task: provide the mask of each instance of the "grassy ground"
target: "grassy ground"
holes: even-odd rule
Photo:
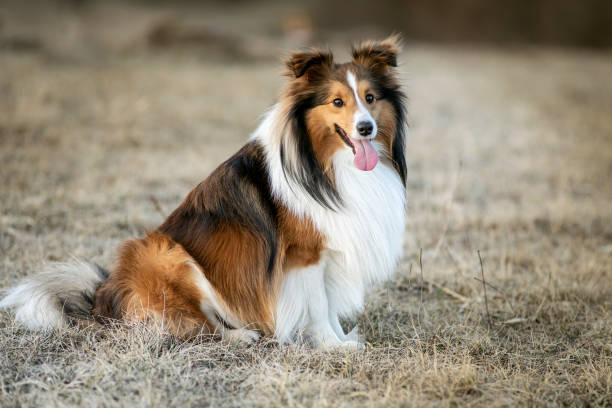
[[[404,259],[393,282],[372,292],[365,313],[358,319],[368,343],[367,350],[325,352],[279,347],[264,341],[249,348],[202,339],[182,343],[153,327],[73,328],[48,334],[30,333],[15,325],[7,312],[0,313],[0,405],[185,406],[421,406],[612,405],[612,115],[611,55],[537,49],[497,51],[489,49],[441,48],[411,44],[402,58],[402,76],[410,101],[410,129],[407,149],[409,206]],[[207,49],[153,49],[131,40],[118,45],[108,27],[96,44],[108,51],[71,53],[45,42],[10,40],[0,53],[0,286],[7,286],[46,263],[74,255],[110,266],[117,243],[158,225],[192,187],[246,140],[261,114],[273,101],[281,82],[279,61],[247,55],[232,64],[222,54],[209,59]],[[273,56],[280,45],[272,42],[267,49]]]

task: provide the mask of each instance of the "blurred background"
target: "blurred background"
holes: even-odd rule
[[[328,1],[324,0],[302,1],[291,0],[165,1],[127,1],[69,0],[29,1],[1,0],[0,5],[0,48],[25,51],[45,50],[50,53],[65,53],[92,56],[104,51],[132,52],[143,47],[200,47],[208,59],[218,57],[262,59],[275,56],[279,45],[290,47],[315,44],[325,44],[336,38],[354,39],[384,35],[394,31],[401,32],[408,41],[502,45],[536,45],[582,47],[592,49],[609,49],[612,45],[612,2],[605,0],[380,0]]]

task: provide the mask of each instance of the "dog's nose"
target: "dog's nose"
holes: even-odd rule
[[[370,121],[361,121],[357,123],[357,129],[358,133],[362,136],[367,136],[371,134],[373,130],[373,123]]]

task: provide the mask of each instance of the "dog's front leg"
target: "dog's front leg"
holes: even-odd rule
[[[330,313],[324,279],[325,269],[325,263],[323,260],[317,267],[312,269],[307,277],[308,283],[305,287],[308,292],[308,316],[309,320],[304,332],[309,341],[316,347],[331,348],[344,345],[344,335],[340,327],[341,338],[334,327],[334,323],[340,323],[330,321]]]
[[[350,284],[355,281],[350,279],[345,270],[344,264],[340,255],[330,252],[328,258],[325,274],[325,287],[328,303],[328,316],[330,324],[338,337],[345,347],[364,348],[364,343],[358,332],[358,327],[356,326],[346,335],[340,323],[339,317],[342,309],[346,312],[355,309],[359,309],[363,298],[363,289],[358,285]]]
[[[280,343],[291,343],[306,340],[316,347],[328,348],[344,345],[342,341],[335,332],[329,320],[327,296],[324,281],[325,260],[323,258],[319,263],[305,267],[291,270],[283,280],[276,305],[275,336]]]

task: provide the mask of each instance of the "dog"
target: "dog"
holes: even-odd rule
[[[382,41],[365,42],[353,48],[351,62],[336,64],[330,51],[310,49],[292,53],[286,62],[288,79],[276,104],[269,110],[246,144],[198,185],[157,229],[148,233],[145,238],[128,240],[120,246],[114,267],[109,271],[87,262],[54,263],[9,289],[0,307],[15,309],[15,319],[31,329],[46,330],[67,326],[76,315],[104,323],[115,319],[128,322],[159,321],[176,336],[189,337],[204,333],[252,343],[263,335],[275,338],[280,344],[306,343],[316,347],[364,347],[357,328],[345,333],[339,319],[352,318],[364,308],[364,295],[373,285],[390,279],[401,257],[405,224],[406,165],[405,156],[405,97],[396,74],[399,40],[395,35]]]

